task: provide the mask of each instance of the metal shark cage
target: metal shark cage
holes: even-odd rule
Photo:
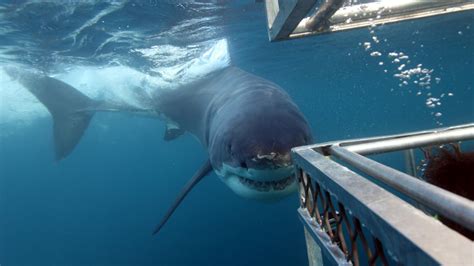
[[[387,265],[391,264],[414,265],[436,265],[440,264],[459,265],[471,265],[474,261],[474,245],[472,241],[446,226],[434,218],[432,214],[426,212],[427,209],[451,219],[469,229],[474,231],[474,202],[435,186],[366,157],[368,155],[380,154],[397,151],[409,151],[416,148],[431,147],[474,139],[474,123],[451,127],[397,135],[331,142],[294,148],[292,154],[299,183],[300,201],[299,216],[304,226],[307,243],[310,265],[321,263],[322,254],[331,264],[346,265]],[[413,161],[413,152],[407,152],[408,161]],[[425,208],[416,208],[419,203]],[[417,203],[413,205],[407,201],[413,201]]]
[[[396,22],[407,20],[446,14],[470,10],[474,9],[474,0],[265,0],[267,17],[268,31],[270,41],[284,40],[325,33],[341,31],[364,27]]]

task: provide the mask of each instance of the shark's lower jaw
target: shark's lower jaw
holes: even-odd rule
[[[232,190],[237,194],[245,198],[267,201],[275,201],[294,193],[297,189],[297,183],[294,174],[293,166],[287,166],[274,169],[258,170],[242,168],[236,168],[225,165],[223,165],[222,169],[216,171],[221,180]]]

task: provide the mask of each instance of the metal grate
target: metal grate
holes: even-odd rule
[[[300,206],[298,213],[306,229],[325,255],[333,264],[376,265],[401,264],[425,265],[474,263],[472,255],[472,242],[412,205],[364,177],[341,164],[343,162],[399,191],[405,197],[412,199],[434,211],[452,219],[470,229],[474,228],[474,205],[471,201],[376,162],[361,155],[382,153],[474,139],[474,123],[461,126],[404,134],[363,139],[325,143],[293,149],[293,157],[300,186]]]
[[[371,235],[372,245],[369,245],[368,238],[363,230],[359,219],[347,213],[345,205],[331,197],[329,192],[321,187],[317,182],[313,182],[309,175],[304,172],[300,169],[298,175],[298,179],[301,189],[301,204],[300,208],[305,209],[323,231],[327,233],[332,243],[338,246],[347,260],[352,262],[356,266],[361,264],[361,260],[359,256],[358,243],[359,242],[363,248],[363,252],[366,256],[366,260],[361,265],[376,265],[378,261],[383,265],[388,265],[388,263],[383,250],[383,246],[379,239]],[[318,208],[318,204],[322,206]],[[335,207],[337,203],[338,208]]]

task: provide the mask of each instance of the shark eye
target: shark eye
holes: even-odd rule
[[[247,163],[244,161],[243,160],[240,164],[240,167],[245,168],[247,168]]]

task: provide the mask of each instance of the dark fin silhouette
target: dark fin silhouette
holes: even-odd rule
[[[64,158],[70,154],[74,148],[78,143],[84,132],[88,126],[93,114],[91,113],[73,113],[68,115],[53,115],[54,123],[54,131],[55,153],[55,157],[58,161]]]
[[[97,105],[97,102],[91,99],[71,86],[59,80],[47,76],[40,73],[25,71],[13,68],[10,68],[5,70],[12,78],[17,79],[25,87],[46,107],[53,117],[54,127],[54,136],[56,160],[60,160],[66,157],[72,151],[79,141],[90,121],[93,115],[92,109]]]
[[[164,137],[165,142],[166,141],[170,141],[175,139],[185,133],[185,130],[174,124],[170,123],[169,122],[166,126]]]
[[[153,232],[153,235],[156,235],[166,223],[182,201],[196,184],[204,178],[212,169],[211,163],[208,159],[204,164],[194,175],[188,182],[182,190],[178,196],[161,221],[157,226]]]

